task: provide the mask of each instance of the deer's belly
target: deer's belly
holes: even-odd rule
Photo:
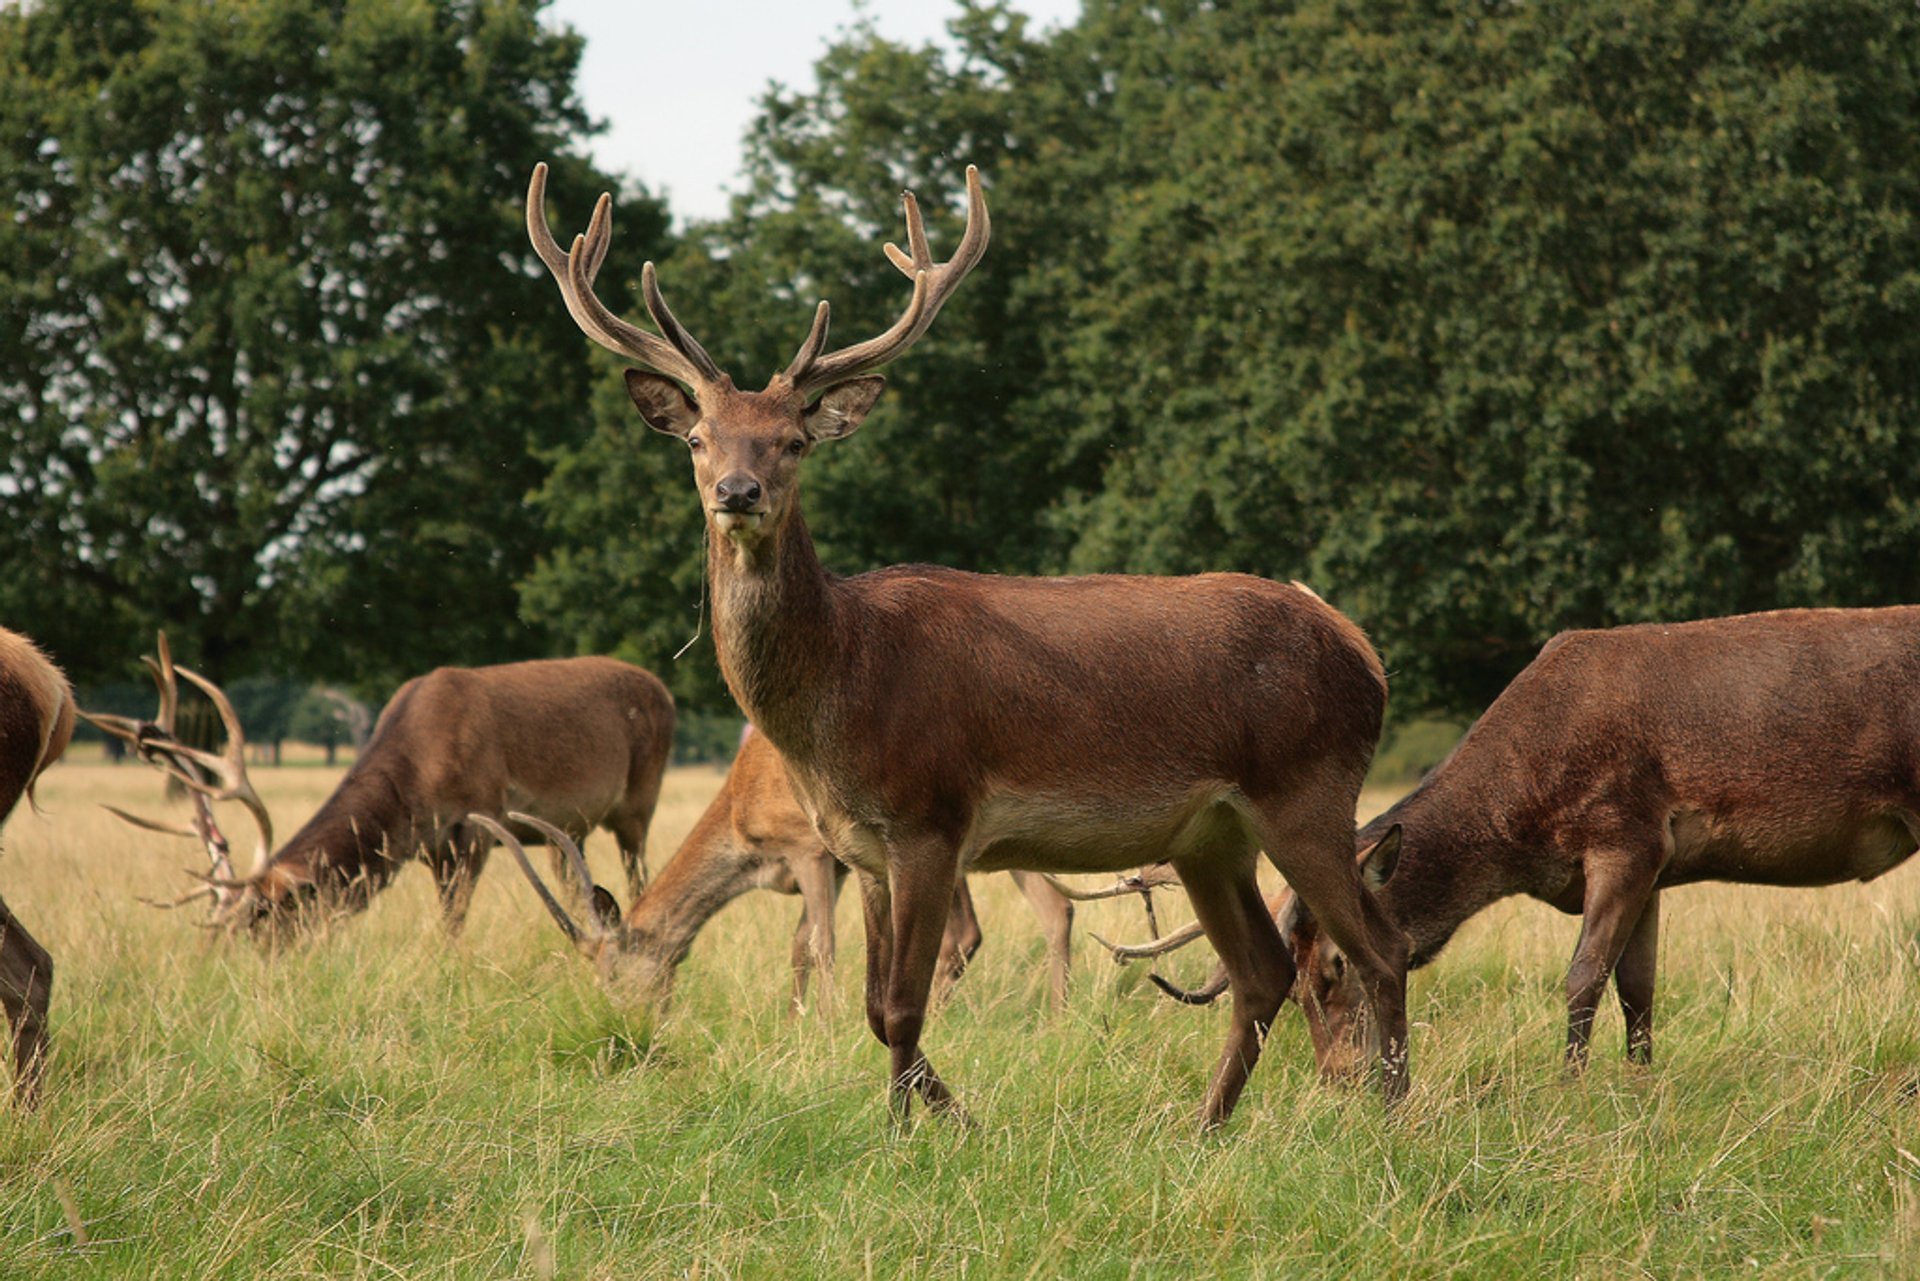
[[[1905,861],[1917,850],[1913,822],[1909,816],[1884,814],[1840,821],[1809,823],[1804,818],[1783,816],[1773,823],[1751,822],[1732,827],[1682,819],[1674,823],[1674,853],[1661,883],[1670,885],[1709,879],[1786,886],[1814,886],[1873,879]]]
[[[1223,785],[1162,797],[1113,798],[1004,792],[992,794],[977,808],[961,851],[962,866],[968,871],[1031,870],[1062,873],[1119,871],[1154,862],[1197,856],[1214,847],[1238,856],[1250,846],[1245,827],[1235,803],[1237,792]]]

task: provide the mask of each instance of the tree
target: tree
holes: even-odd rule
[[[1079,344],[1065,377],[1130,409],[1102,487],[1076,515],[1075,566],[1176,571],[1227,567],[1306,577],[1370,628],[1387,653],[1400,706],[1477,710],[1555,629],[1806,604],[1868,604],[1920,598],[1920,568],[1909,554],[1920,520],[1904,486],[1920,461],[1920,237],[1920,34],[1911,8],[1836,0],[1499,6],[1328,2],[1272,8],[1091,3],[1086,27],[1156,26],[1171,75],[1117,137],[1165,158],[1114,232],[1104,281],[1091,279],[1086,314],[1107,313],[1132,344]]]
[[[1905,492],[1920,450],[1920,14],[1873,0],[1424,5],[1396,0],[1088,0],[1075,27],[1035,39],[1005,6],[960,6],[953,53],[899,47],[858,29],[821,60],[817,91],[769,93],[749,143],[750,188],[727,221],[695,230],[661,275],[683,318],[744,381],[783,365],[823,293],[840,335],[870,333],[898,312],[905,286],[873,249],[896,229],[895,189],[918,186],[951,244],[954,182],[969,159],[988,175],[994,245],[857,436],[822,452],[806,503],[825,561],[842,572],[916,559],[1000,572],[1240,570],[1305,580],[1365,625],[1387,654],[1398,712],[1475,713],[1560,628],[1810,605],[1920,600],[1920,509]],[[588,444],[561,447],[542,504],[557,546],[525,585],[529,611],[658,664],[687,634],[700,574],[696,508],[675,450],[639,427],[607,365]],[[705,659],[675,686],[690,706],[721,697]]]
[[[525,240],[522,206],[531,162],[550,160],[555,202],[583,210],[607,181],[578,157],[575,140],[592,129],[572,90],[580,40],[539,25],[536,5],[509,0],[431,0],[401,7],[364,0],[267,0],[256,4],[45,0],[0,11],[0,346],[0,442],[11,462],[0,487],[0,613],[22,620],[81,678],[118,671],[155,623],[169,627],[179,652],[224,680],[251,670],[295,670],[383,688],[443,660],[490,661],[542,652],[552,639],[519,621],[513,583],[532,565],[540,528],[520,500],[546,476],[542,450],[584,435],[588,360]],[[620,201],[621,237],[607,271],[610,295],[665,238],[664,210],[645,195]]]

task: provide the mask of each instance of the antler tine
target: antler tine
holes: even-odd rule
[[[650,260],[643,265],[642,278],[643,299],[649,314],[668,341],[691,361],[709,383],[720,383],[725,376],[699,342],[680,323],[669,308],[659,287],[655,265]]]
[[[544,162],[535,165],[527,195],[527,225],[532,246],[557,282],[570,316],[588,337],[618,355],[698,389],[724,378],[709,356],[673,318],[662,302],[657,312],[649,299],[649,311],[667,334],[666,340],[613,316],[595,296],[592,286],[611,242],[611,195],[603,194],[596,205],[586,236],[576,236],[569,251],[562,251],[547,224],[545,196],[548,167]]]
[[[1203,935],[1202,927],[1196,922],[1151,943],[1131,945],[1113,943],[1095,934],[1089,934],[1093,939],[1111,952],[1116,963],[1161,956],[1185,946]]]
[[[210,770],[223,784],[217,789],[192,779],[176,767],[174,773],[191,787],[213,798],[238,800],[246,807],[260,830],[253,871],[255,875],[266,866],[274,845],[271,817],[247,775],[244,759],[245,738],[238,716],[224,692],[210,680],[189,668],[179,665],[175,670],[194,684],[213,702],[226,730],[227,742],[224,751],[218,755],[179,745],[168,745],[168,755],[189,760]]]
[[[136,901],[153,908],[164,910],[173,910],[204,898],[218,898],[219,890],[211,885],[204,885],[171,900],[154,899],[143,896],[136,896]]]
[[[1222,967],[1207,982],[1197,989],[1182,988],[1156,973],[1149,973],[1148,978],[1166,995],[1183,1004],[1200,1006],[1209,1005],[1227,990],[1230,984]]]
[[[583,932],[557,900],[534,869],[523,847],[510,831],[487,815],[476,812],[468,814],[468,820],[483,826],[509,849],[551,915],[570,942],[579,943],[583,937]]]
[[[506,816],[511,820],[529,825],[542,832],[555,847],[563,851],[579,885],[584,901],[592,901],[595,884],[580,847],[568,833],[543,819],[523,812],[511,811]]]
[[[176,733],[176,720],[178,704],[178,693],[174,666],[169,643],[164,629],[157,631],[157,661],[146,660],[160,686],[160,708],[156,723],[170,735]]]
[[[879,368],[899,356],[926,332],[947,299],[983,256],[990,237],[990,219],[977,167],[967,166],[968,213],[965,231],[951,258],[945,263],[934,263],[916,198],[911,192],[903,193],[908,249],[905,253],[890,242],[883,248],[891,263],[915,281],[915,295],[906,313],[885,334],[823,357],[819,356],[812,334],[786,373],[802,396]],[[815,354],[803,362],[811,345]]]
[[[139,729],[143,723],[133,718],[106,713],[91,713],[77,708],[76,714],[87,723],[104,732],[122,740],[135,747],[140,745]]]
[[[199,839],[200,834],[190,827],[143,817],[109,804],[102,803],[101,807],[123,821],[133,826],[158,833],[195,839]]]
[[[1041,875],[1062,896],[1075,901],[1095,901],[1135,894],[1148,894],[1151,890],[1179,883],[1177,876],[1168,865],[1157,865],[1140,873],[1119,878],[1112,885],[1095,890],[1083,890],[1069,885],[1050,874]]]

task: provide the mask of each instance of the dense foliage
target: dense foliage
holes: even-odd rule
[[[844,340],[883,328],[908,293],[878,246],[899,233],[898,189],[919,191],[939,253],[955,239],[963,165],[981,165],[994,207],[994,245],[859,433],[808,464],[808,515],[828,563],[847,573],[906,559],[1003,572],[1243,570],[1305,579],[1367,626],[1389,656],[1399,711],[1473,712],[1558,628],[1773,607],[1920,600],[1920,510],[1904,492],[1920,465],[1920,17],[1884,0],[1559,4],[1089,0],[1076,25],[1037,33],[1005,4],[957,6],[948,47],[904,48],[858,26],[823,54],[814,86],[769,90],[746,146],[747,187],[729,217],[666,242],[663,209],[641,195],[624,200],[602,296],[631,315],[636,263],[655,256],[675,308],[745,386],[784,365],[822,295]],[[727,706],[706,641],[671,659],[700,626],[700,516],[678,448],[639,425],[609,359],[578,335],[524,244],[519,201],[532,159],[556,160],[551,206],[561,234],[583,227],[600,184],[573,151],[588,126],[571,88],[578,44],[509,0],[246,5],[49,0],[0,13],[0,409],[9,467],[0,485],[0,617],[39,634],[83,676],[119,671],[155,623],[228,680],[254,670],[356,680],[371,693],[436,661],[610,651],[663,671],[689,710]]]
[[[868,333],[904,302],[904,285],[879,256],[902,180],[949,207],[966,161],[990,175],[994,246],[858,436],[810,463],[809,517],[828,561],[846,572],[913,557],[1001,571],[1240,569],[1305,579],[1366,624],[1388,654],[1400,708],[1475,710],[1558,628],[1809,604],[1920,600],[1920,511],[1904,491],[1920,464],[1920,34],[1912,7],[1854,0],[1557,5],[1090,1],[1077,27],[1036,38],[1003,9],[963,9],[953,56],[856,33],[822,60],[818,91],[770,94],[749,148],[753,186],[727,223],[702,229],[665,278],[744,383],[776,369],[801,334],[813,295],[833,297],[838,333]],[[570,487],[556,504],[560,551],[530,580],[530,597],[611,635],[683,640],[698,581],[694,502],[670,442],[648,438],[614,388],[597,400],[598,433],[559,467],[610,478],[598,498]]]
[[[526,243],[521,209],[531,161],[553,160],[556,197],[580,207],[607,182],[578,157],[588,124],[571,87],[580,41],[544,28],[519,0],[436,0],[400,6],[361,0],[269,0],[257,4],[40,0],[0,10],[0,442],[9,462],[0,487],[0,616],[45,641],[79,678],[120,672],[164,624],[178,651],[223,679],[269,669],[386,686],[435,662],[523,657],[549,643],[518,620],[515,589],[543,535],[521,500],[547,471],[533,447],[569,442],[586,430],[587,355]],[[648,199],[627,201],[616,282],[660,243],[665,213]]]

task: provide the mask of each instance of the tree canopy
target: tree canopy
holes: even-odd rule
[[[1477,711],[1555,629],[1802,605],[1920,600],[1920,510],[1904,491],[1920,465],[1920,15],[1883,0],[1610,0],[1603,4],[1298,0],[1088,0],[1075,25],[1035,33],[1012,4],[958,4],[948,45],[910,48],[857,25],[822,55],[814,85],[767,91],[745,147],[746,185],[728,217],[668,238],[664,208],[640,191],[623,196],[601,296],[629,315],[639,261],[654,257],[675,310],[744,386],[785,365],[823,295],[842,337],[879,331],[906,305],[907,287],[878,249],[899,231],[899,189],[918,191],[939,253],[958,237],[964,165],[980,165],[993,207],[994,243],[860,431],[808,463],[808,517],[827,563],[846,573],[912,559],[996,572],[1241,570],[1303,579],[1366,626],[1387,655],[1399,710]],[[39,636],[81,673],[118,668],[158,623],[224,679],[270,670],[379,688],[431,665],[557,652],[615,652],[660,671],[690,710],[727,706],[707,642],[671,659],[700,624],[701,520],[680,450],[640,425],[610,360],[580,336],[525,243],[520,202],[532,161],[550,159],[556,231],[579,230],[603,185],[577,151],[590,126],[572,89],[579,42],[510,0],[266,0],[253,4],[47,0],[0,13],[0,409],[10,467],[0,482],[0,617]]]
[[[121,670],[163,624],[181,652],[225,678],[268,669],[387,685],[439,661],[477,662],[540,653],[553,639],[519,620],[516,590],[544,535],[522,498],[546,476],[540,452],[585,435],[589,363],[525,237],[522,204],[532,161],[553,161],[555,198],[582,207],[608,182],[579,157],[590,126],[572,87],[580,41],[539,25],[535,6],[511,0],[267,0],[253,4],[40,0],[0,12],[0,193],[0,436],[10,463],[0,487],[0,612],[50,645],[80,678]],[[622,244],[608,274],[621,282],[665,237],[665,210],[642,195],[621,202]]]
[[[769,94],[749,144],[752,185],[727,222],[696,230],[665,277],[729,367],[758,374],[783,361],[816,294],[832,297],[838,327],[884,324],[905,290],[877,253],[903,182],[948,211],[965,162],[988,173],[996,234],[987,258],[911,356],[867,427],[810,463],[809,521],[829,563],[849,572],[908,558],[1002,571],[1238,569],[1304,579],[1367,626],[1388,656],[1401,709],[1476,710],[1559,628],[1803,605],[1920,600],[1920,512],[1904,491],[1920,463],[1920,236],[1920,37],[1912,7],[1847,0],[1552,5],[1090,0],[1077,26],[1035,39],[1005,7],[964,7],[953,27],[957,52],[903,48],[859,30],[822,59],[817,91]],[[664,605],[635,594],[600,620],[633,637],[670,615],[682,638],[697,585],[697,517],[676,450],[643,432],[617,393],[600,395],[595,437],[558,466],[643,470],[648,493],[626,536],[592,514],[631,502],[566,496],[558,549],[529,580],[530,599],[609,601],[574,545],[660,587]]]

